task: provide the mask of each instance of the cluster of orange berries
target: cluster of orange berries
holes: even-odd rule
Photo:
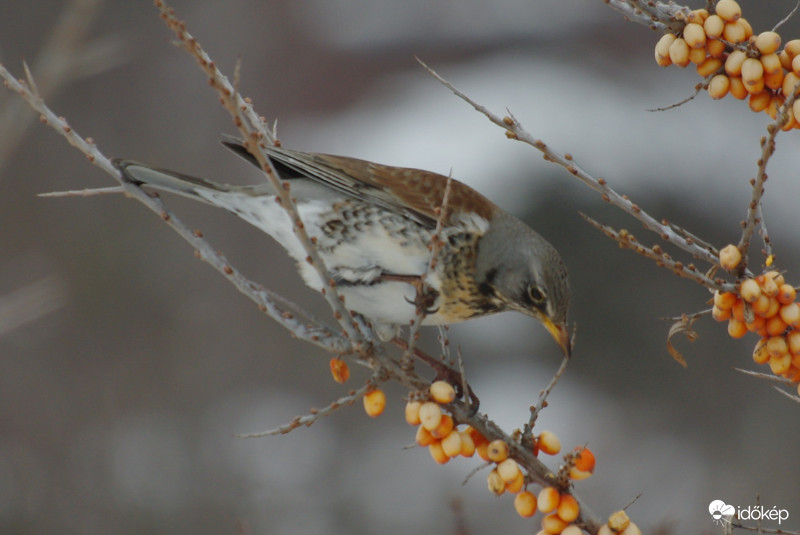
[[[422,447],[427,447],[433,459],[441,465],[456,457],[472,457],[475,453],[486,462],[496,463],[487,477],[487,485],[492,494],[499,495],[506,493],[516,494],[514,502],[516,511],[523,517],[532,517],[538,510],[546,515],[542,520],[542,534],[576,535],[581,533],[581,529],[572,524],[579,516],[578,502],[569,494],[561,493],[554,487],[546,487],[537,495],[526,489],[525,474],[517,462],[510,455],[509,445],[503,440],[489,440],[471,425],[459,430],[451,415],[443,410],[442,405],[452,402],[456,395],[454,388],[446,381],[436,381],[430,387],[425,399],[411,399],[405,407],[405,417],[408,424],[417,427],[415,442]],[[593,453],[588,448],[577,448],[569,457],[569,476],[576,480],[588,477],[594,472],[595,460]],[[557,455],[561,450],[561,444],[556,435],[549,431],[543,431],[535,438],[534,455],[540,452],[550,455]]]
[[[734,338],[741,338],[750,331],[760,335],[753,354],[754,361],[759,364],[768,364],[774,374],[800,383],[800,305],[796,301],[796,289],[785,281],[784,276],[776,271],[769,271],[764,274],[742,280],[738,288],[738,293],[715,291],[712,315],[717,321],[728,321],[728,334]],[[728,245],[720,251],[720,265],[727,269],[734,269],[741,260],[741,255],[735,245]]]
[[[714,99],[720,99],[729,94],[740,100],[748,98],[749,107],[756,112],[766,111],[774,120],[786,99],[795,92],[800,79],[800,39],[789,41],[779,53],[781,38],[775,31],[766,31],[754,36],[752,27],[742,15],[741,6],[734,0],[719,0],[715,7],[715,13],[711,14],[705,9],[698,9],[690,12],[680,37],[672,34],[664,34],[655,46],[655,59],[660,66],[677,65],[683,67],[695,63],[698,74],[704,77],[713,75],[708,84],[708,93]],[[782,129],[800,128],[800,98],[788,111],[789,118]]]

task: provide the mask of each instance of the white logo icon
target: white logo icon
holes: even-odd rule
[[[734,506],[725,504],[722,500],[715,499],[709,505],[709,512],[713,519],[715,524],[722,525],[723,522],[729,523],[736,511]]]

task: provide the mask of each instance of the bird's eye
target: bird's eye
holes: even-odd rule
[[[531,285],[528,289],[528,295],[533,304],[537,305],[541,305],[545,301],[546,297],[543,291],[535,285]]]

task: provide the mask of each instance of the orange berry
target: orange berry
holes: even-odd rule
[[[763,81],[764,69],[762,64],[757,58],[746,58],[743,62],[741,68],[741,76],[746,88],[751,94],[761,92],[763,89],[764,79]]]
[[[735,0],[719,0],[714,8],[717,15],[727,22],[737,21],[742,16],[741,8]]]
[[[465,433],[469,434],[476,446],[479,444],[485,444],[489,442],[478,430],[471,426],[467,426],[464,430]]]
[[[777,315],[768,319],[766,325],[766,331],[768,335],[773,336],[781,336],[785,331],[787,327],[786,323]]]
[[[690,62],[698,66],[706,60],[707,56],[705,47],[693,48],[689,47],[689,58]]]
[[[440,441],[436,441],[428,446],[429,452],[432,458],[439,464],[445,464],[450,461],[450,457],[445,453]]]
[[[683,33],[683,38],[690,48],[700,48],[705,46],[706,42],[706,34],[701,23],[689,23],[684,26]]]
[[[728,76],[724,74],[716,74],[709,82],[707,90],[709,95],[712,99],[718,100],[723,98],[728,94],[730,87],[730,80]],[[708,75],[701,72],[701,68],[705,64],[698,66],[698,73],[702,76],[706,76]],[[710,64],[710,60],[720,61],[715,58],[710,58],[705,62]]]
[[[419,410],[422,404],[419,400],[408,401],[405,407],[405,419],[408,424],[414,426],[420,425],[420,421]]]
[[[753,279],[745,279],[740,286],[740,294],[743,300],[749,303],[754,302],[761,294],[761,289],[758,283]]]
[[[725,321],[731,318],[732,314],[730,309],[721,309],[715,305],[712,308],[712,316],[716,321],[720,322]]]
[[[488,453],[488,442],[484,442],[476,445],[476,451],[481,459],[488,462],[490,459]]]
[[[441,445],[445,454],[452,458],[461,454],[462,448],[462,436],[457,430],[453,430],[441,440]]]
[[[762,331],[766,332],[766,319],[762,316],[756,315],[753,320],[753,321],[745,324],[748,330],[752,332],[757,332]]]
[[[516,496],[514,500],[514,506],[518,514],[523,517],[526,518],[533,516],[536,512],[537,508],[537,498],[531,491],[523,491]]]
[[[751,94],[749,99],[748,104],[751,110],[755,112],[760,112],[766,110],[769,106],[772,96],[772,94],[768,91],[762,91],[762,92]]]
[[[771,54],[776,52],[780,46],[781,42],[781,39],[779,34],[773,31],[764,31],[757,36],[755,40],[755,47],[763,54]]]
[[[797,327],[800,322],[800,304],[794,302],[782,306],[779,311],[779,316],[786,324],[790,326]]]
[[[449,414],[442,414],[439,426],[434,429],[430,430],[432,436],[438,439],[442,439],[448,435],[453,431],[455,424],[452,418]]]
[[[628,525],[619,535],[642,535],[641,531],[635,523],[631,522]]]
[[[572,496],[568,494],[561,495],[559,503],[556,510],[557,515],[563,520],[568,523],[570,523],[577,519],[579,514],[579,506],[577,500]]]
[[[556,513],[545,516],[542,520],[542,524],[541,522],[542,530],[547,534],[551,534],[555,535],[559,534],[567,527],[568,523],[561,519]]]
[[[770,356],[780,356],[788,353],[788,345],[785,337],[781,336],[773,336],[768,339],[766,344],[767,350]]]
[[[442,404],[450,403],[455,399],[456,395],[455,388],[445,381],[436,381],[430,385],[429,389],[431,396],[435,402]]]
[[[487,485],[490,491],[496,495],[501,495],[505,490],[506,485],[498,473],[496,469],[493,469],[487,477]]]
[[[496,439],[498,440],[491,441],[488,445],[487,453],[490,460],[496,462],[500,462],[504,460],[508,457],[509,453],[509,448],[507,444],[501,439]]]
[[[703,23],[709,15],[709,11],[703,8],[699,8],[701,9],[696,9],[691,11],[687,17],[687,22],[692,23],[703,24]]]
[[[566,527],[561,533],[561,535],[583,535],[583,530],[576,525],[573,524]]]
[[[745,321],[744,316],[744,306],[745,304],[743,300],[738,300],[731,309],[731,313],[733,318],[743,322]]]
[[[765,318],[771,318],[777,316],[779,313],[780,308],[780,304],[778,300],[774,297],[770,299],[770,307],[764,315]]]
[[[576,447],[575,452],[573,466],[582,471],[593,473],[595,468],[596,460],[594,454],[589,448],[583,447]]]
[[[476,447],[471,435],[466,432],[462,431],[458,433],[460,433],[461,437],[461,448],[460,455],[468,458],[473,456],[476,450]]]
[[[727,74],[734,76],[741,76],[741,68],[744,61],[748,57],[744,51],[737,49],[730,53],[727,57],[725,63],[725,70]],[[731,248],[731,245],[727,246]]]
[[[725,25],[725,21],[718,15],[714,14],[708,16],[703,23],[704,31],[706,34],[707,38],[716,39],[722,35]]]
[[[429,431],[422,426],[418,426],[416,434],[415,441],[418,445],[422,447],[426,447],[437,441],[431,434]]]
[[[762,316],[768,312],[770,307],[770,298],[762,293],[751,305],[753,312],[757,315]]]
[[[427,430],[432,431],[438,427],[441,423],[442,417],[442,411],[438,404],[429,401],[422,404],[419,409],[419,416],[422,426]]]
[[[548,486],[543,488],[540,492],[537,499],[539,511],[546,514],[555,511],[560,501],[560,494],[556,488]]]
[[[678,66],[683,67],[689,64],[690,60],[689,56],[690,52],[690,48],[684,39],[680,38],[676,38],[669,46],[669,56],[672,63]]]
[[[800,86],[797,84],[800,83],[800,77],[792,72],[787,72],[784,77],[781,89],[782,94],[786,97],[790,97],[793,93],[797,95],[800,90]]]
[[[796,59],[800,56],[795,56],[792,61],[791,67],[791,71],[796,75],[800,76],[800,60]]]
[[[780,59],[782,68],[786,70],[791,72],[791,67],[792,57],[784,50],[783,50],[777,54]]]
[[[730,84],[729,93],[736,98],[740,100],[744,100],[749,94],[743,84],[741,77],[737,76],[729,76],[730,80]]]
[[[731,309],[738,299],[738,297],[736,294],[729,292],[722,292],[716,291],[714,295],[714,305],[721,309],[726,310]]]
[[[517,475],[521,472],[519,466],[515,460],[510,458],[508,458],[498,463],[496,469],[503,481],[507,483],[517,478]]]
[[[764,77],[765,86],[770,89],[777,90],[782,88],[783,81],[785,76],[784,72],[781,67],[780,69],[772,73],[766,73]]]
[[[660,38],[655,47],[655,58],[658,65],[666,67],[672,64],[672,60],[670,59],[669,48],[672,43],[677,37],[671,33],[666,33]]]
[[[772,74],[782,70],[780,60],[777,54],[772,53],[770,54],[766,54],[761,56],[760,61],[762,65],[764,73],[768,74]]]
[[[796,295],[796,291],[794,287],[788,284],[784,284],[779,287],[779,289],[777,297],[779,302],[784,305],[790,304],[795,301]]]
[[[732,318],[728,322],[728,332],[731,337],[737,339],[743,337],[748,331],[746,324],[743,321]]]
[[[769,361],[770,356],[767,347],[767,338],[762,338],[756,345],[753,354],[753,360],[758,364],[764,364]]]
[[[792,58],[793,58],[800,53],[800,39],[791,40],[784,45],[784,51]]]
[[[375,418],[382,414],[386,405],[386,395],[381,389],[375,389],[363,396],[364,409],[368,416]]]
[[[792,357],[788,352],[780,356],[771,356],[769,360],[769,365],[772,372],[776,375],[781,375],[787,372],[791,368],[792,362]]]
[[[747,39],[747,25],[737,22],[730,22],[726,23],[722,35],[723,39],[735,44],[742,42]]]
[[[537,439],[536,444],[540,451],[548,455],[555,455],[559,453],[561,449],[561,443],[555,433],[545,430],[540,433]]]
[[[347,364],[341,359],[335,357],[330,359],[330,368],[334,381],[340,384],[346,382],[349,378],[350,372]]]
[[[726,46],[724,42],[716,39],[712,39],[709,37],[706,42],[706,47],[709,56],[718,57],[724,59],[725,54]]]
[[[525,483],[525,475],[520,470],[515,478],[515,479],[506,483],[506,491],[510,493],[515,494],[521,491]]]
[[[761,283],[762,293],[769,297],[776,297],[779,292],[779,286],[773,276],[768,276],[765,273],[763,280]]]

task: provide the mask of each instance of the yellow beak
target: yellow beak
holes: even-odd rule
[[[567,358],[569,358],[571,354],[571,345],[570,334],[566,324],[555,324],[548,318],[544,318],[542,322],[545,327],[557,343],[564,353]]]

